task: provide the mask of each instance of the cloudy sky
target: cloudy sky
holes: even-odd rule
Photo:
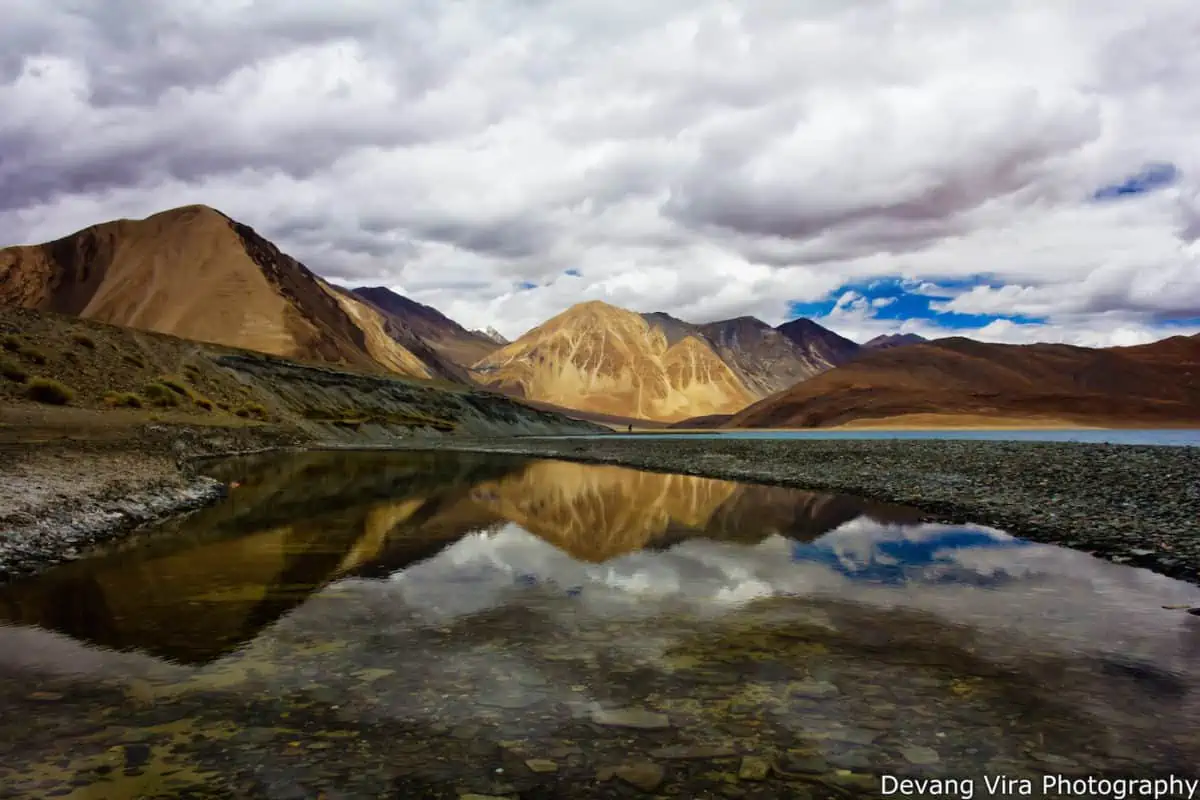
[[[640,311],[662,310],[699,322],[751,313],[773,324],[802,313],[859,339],[886,331],[959,332],[995,341],[1063,340],[1085,344],[1126,344],[1200,328],[1200,5],[1193,0],[659,0],[623,3],[597,0],[5,0],[0,37],[0,244],[42,242],[99,221],[205,202],[251,225],[330,280],[355,285],[387,285],[477,328],[491,324],[512,337],[580,300],[597,298]]]

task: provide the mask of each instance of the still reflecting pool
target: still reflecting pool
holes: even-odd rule
[[[0,797],[521,797],[878,797],[881,776],[966,777],[1003,776],[1035,779],[1044,774],[1131,777],[1192,774],[1200,760],[1200,619],[1163,606],[1200,605],[1200,588],[1081,553],[1019,540],[991,528],[924,524],[916,511],[839,496],[599,466],[465,454],[318,453],[221,462],[212,471],[232,487],[223,503],[0,592]]]

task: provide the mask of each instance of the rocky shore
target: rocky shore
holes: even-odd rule
[[[0,584],[33,573],[52,565],[77,558],[90,547],[156,521],[209,504],[224,495],[224,485],[195,471],[195,458],[208,454],[244,452],[302,444],[304,440],[270,427],[235,429],[151,425],[125,432],[119,438],[0,441]]]
[[[1200,584],[1200,448],[969,441],[859,440],[818,441],[613,439],[416,437],[391,443],[396,449],[444,449],[512,453],[844,493],[919,507],[930,521],[980,523],[1037,541],[1060,544]],[[211,430],[151,426],[136,437],[109,442],[70,441],[39,445],[0,445],[0,583],[74,557],[87,547],[168,515],[207,504],[220,497],[224,487],[196,471],[199,459],[217,454],[318,445],[313,440],[273,429]]]
[[[846,493],[918,507],[933,521],[977,523],[996,527],[1023,538],[1080,549],[1112,561],[1142,567],[1179,579],[1200,583],[1200,448],[1064,443],[929,440],[677,440],[597,437],[584,439],[453,440],[440,443],[438,447],[524,454],[588,462],[617,464],[643,469]]]

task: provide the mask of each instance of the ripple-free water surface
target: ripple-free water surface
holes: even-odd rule
[[[877,797],[882,775],[973,778],[982,798],[984,776],[1028,777],[1041,797],[1041,774],[1130,777],[1194,775],[1200,759],[1200,619],[1162,606],[1200,605],[1200,588],[983,527],[922,524],[916,511],[844,497],[599,466],[465,454],[341,453],[236,460],[214,470],[237,485],[220,505],[0,592],[0,797],[266,797],[270,798],[453,797],[469,793],[503,797]]]
[[[913,439],[1083,443],[1164,446],[1200,446],[1200,428],[1185,429],[975,429],[887,430],[868,429],[738,430],[695,432],[643,432],[632,434],[604,434],[579,437],[575,436],[529,437],[534,438],[655,438],[688,439],[766,439],[799,440]]]

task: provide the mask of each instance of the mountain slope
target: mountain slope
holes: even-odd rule
[[[877,336],[864,343],[862,347],[868,349],[884,349],[929,341],[918,334],[885,334]]]
[[[734,412],[755,399],[727,364],[705,342],[689,334],[672,343],[661,329],[647,322],[641,315],[597,301],[578,304],[479,361],[474,372],[482,384],[518,396],[572,408],[623,416],[672,421],[699,414]]]
[[[712,515],[739,489],[736,483],[688,476],[643,472],[617,467],[543,461],[534,463],[518,475],[475,486],[471,497],[500,517],[516,523],[584,561],[600,562],[641,548],[663,534],[671,525],[683,526],[695,532],[703,531]]]
[[[857,350],[857,345],[808,320],[798,320],[775,329],[753,317],[741,317],[699,326],[699,330],[756,396],[763,397],[786,388],[850,359]],[[808,336],[794,337],[784,330],[796,332],[798,322],[808,323],[804,328]]]
[[[367,287],[353,290],[354,295],[379,309],[404,328],[404,332],[400,334],[418,338],[445,360],[464,368],[470,366],[500,347],[500,343],[484,333],[469,330],[432,307],[417,302],[383,287]]]
[[[848,360],[858,352],[858,345],[809,320],[799,320],[774,328],[754,317],[746,316],[699,325],[686,322],[660,311],[641,315],[647,322],[663,331],[671,345],[690,335],[708,344],[735,373],[750,393],[760,398],[781,390]]]
[[[95,225],[47,244],[0,249],[0,304],[54,312],[205,342],[254,350],[279,356],[394,372],[427,379],[434,374],[421,360],[386,334],[381,314],[357,300],[342,294],[248,227],[206,206],[189,206],[159,213],[143,220],[121,220]]]
[[[661,312],[638,314],[595,301],[576,306],[476,364],[476,377],[487,385],[533,400],[597,412],[670,422],[706,415],[735,413],[747,404],[854,358],[860,346],[808,320],[795,320],[776,329],[750,316],[697,325]],[[589,366],[593,373],[586,377],[559,363],[562,358]],[[639,367],[626,375],[621,371],[634,362]],[[605,320],[599,321],[594,311],[604,309]],[[661,379],[649,377],[657,370],[664,375]],[[559,342],[553,346],[544,345],[549,338]]]
[[[1177,337],[1141,347],[1093,349],[1051,344],[1017,345],[990,344],[957,337],[933,342],[869,352],[849,364],[820,375],[754,404],[724,423],[724,427],[821,427],[857,421],[921,414],[1047,419],[1077,423],[1108,424],[1142,424],[1195,423],[1200,420],[1200,338]]]
[[[804,351],[807,355],[812,365],[819,371],[836,367],[848,362],[860,354],[861,345],[830,330],[806,318],[798,318],[778,326],[776,330]]]
[[[488,326],[485,330],[475,330],[470,332],[480,335],[501,346],[509,344],[511,341],[504,336],[492,326]]]
[[[886,522],[916,522],[917,513],[900,507],[863,503],[855,498],[681,475],[641,471],[628,468],[537,460],[524,469],[471,487],[468,501],[489,510],[498,519],[510,521],[552,543],[578,560],[597,563],[649,547],[665,547],[694,537],[755,544],[775,534],[808,542],[847,522],[863,516]]]

